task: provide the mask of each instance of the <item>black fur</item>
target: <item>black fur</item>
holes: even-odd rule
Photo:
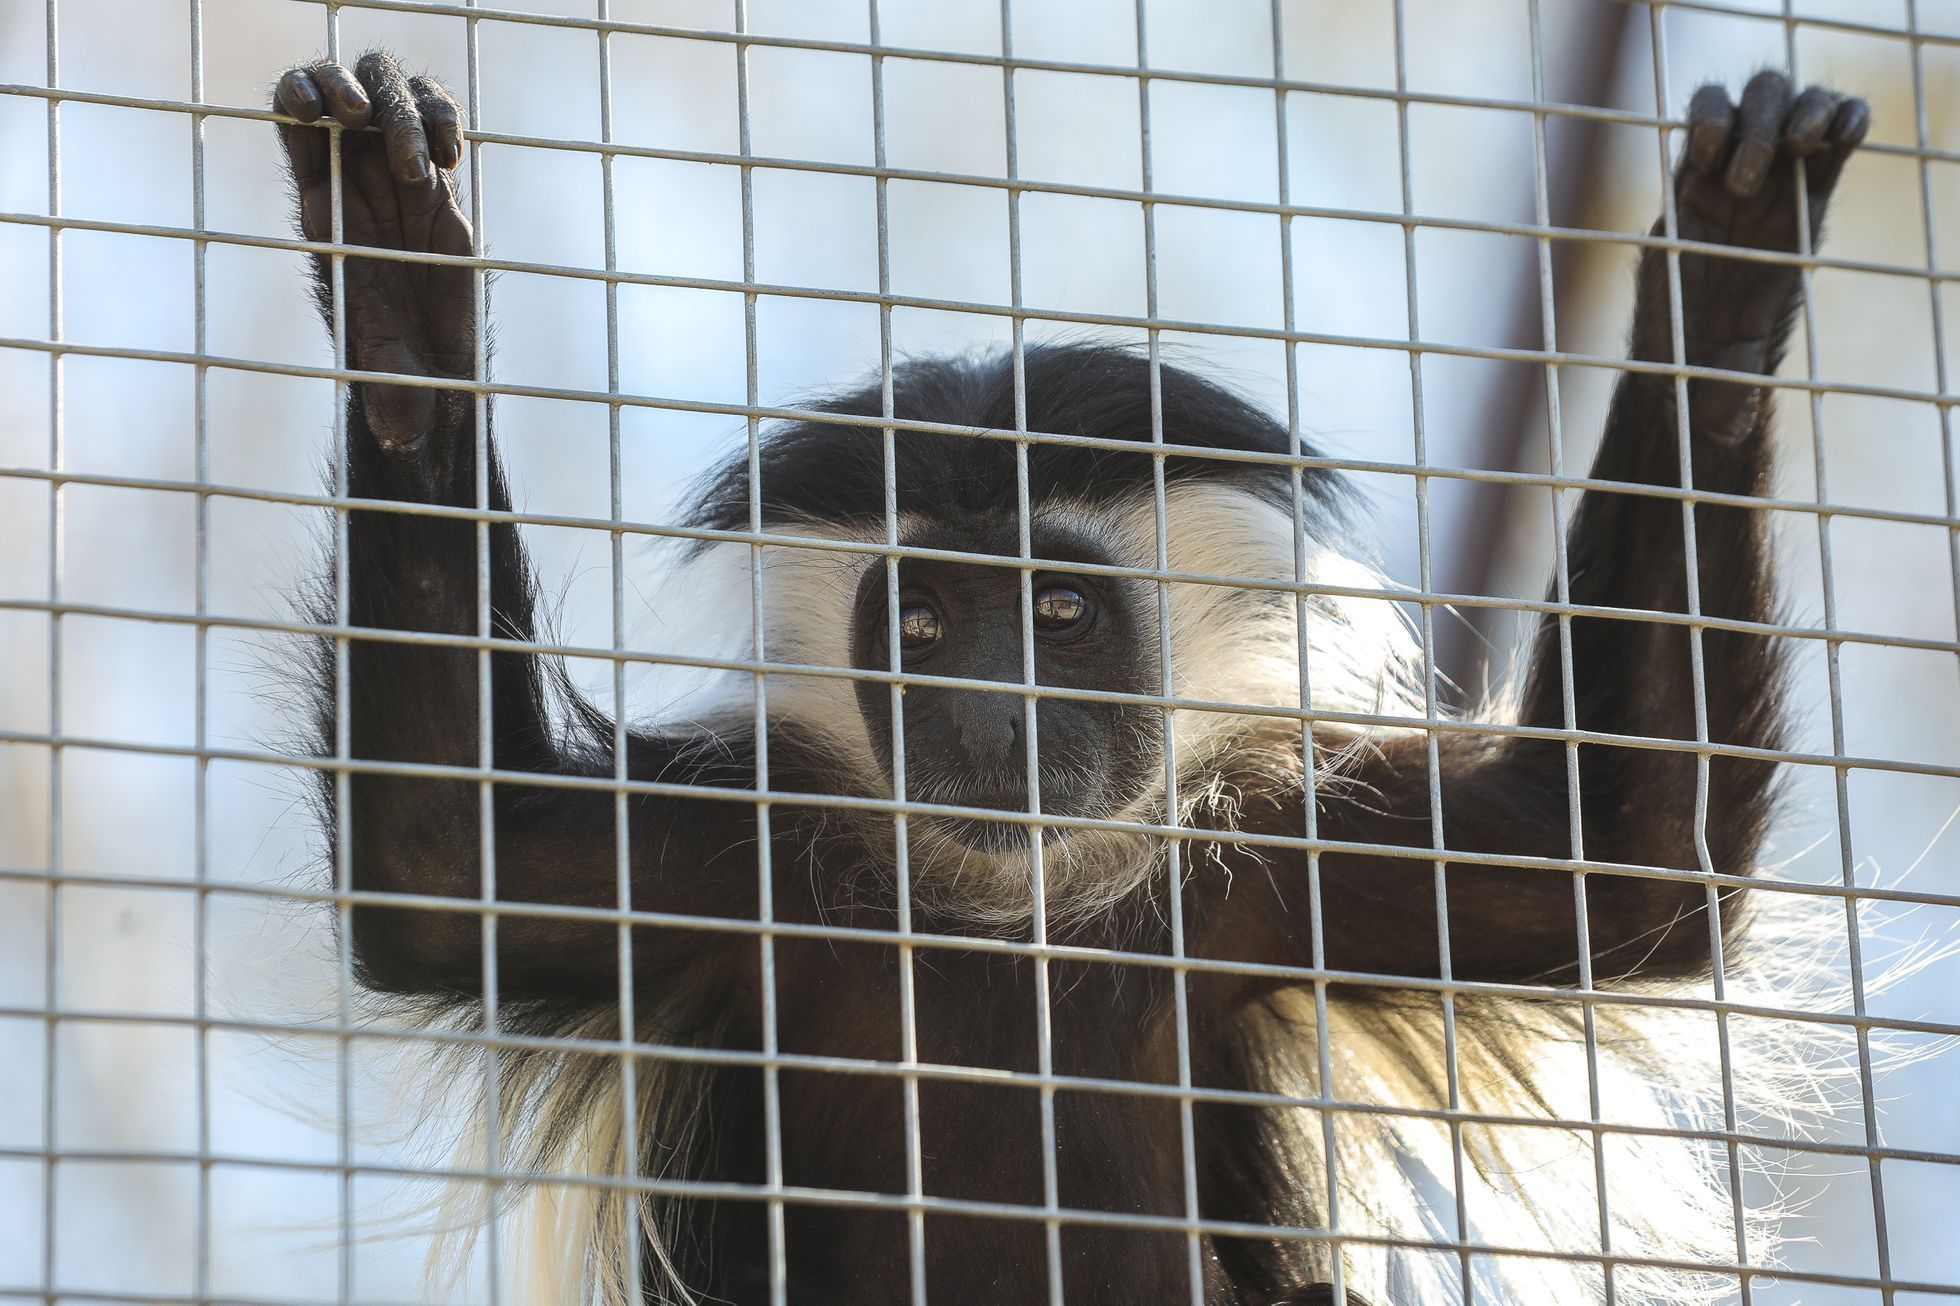
[[[591,780],[583,787],[500,780],[494,787],[498,999],[502,1025],[548,1035],[617,999],[617,929],[607,919],[526,915],[524,905],[615,908],[616,818],[625,816],[633,907],[668,920],[633,928],[634,984],[648,1039],[753,1052],[761,1048],[761,967],[753,933],[688,927],[689,918],[755,921],[759,907],[756,741],[737,729],[711,739],[630,732],[627,775],[692,786],[614,800],[613,723],[572,697],[541,658],[500,651],[491,658],[489,759],[502,774]],[[357,906],[352,940],[361,979],[374,990],[475,1011],[483,984],[479,782],[356,773],[347,853],[357,891],[422,896],[424,906]],[[1018,1302],[1045,1298],[1040,1093],[1022,1082],[928,1079],[920,1084],[925,1192],[982,1205],[926,1219],[926,1275],[936,1302]],[[1439,974],[1426,742],[1419,733],[1383,733],[1353,757],[1345,784],[1322,791],[1322,838],[1419,850],[1406,858],[1328,851],[1321,860],[1327,966],[1411,978]],[[1717,89],[1697,95],[1676,191],[1683,237],[1793,249],[1793,157],[1806,157],[1814,224],[1863,126],[1863,105],[1762,76],[1736,111]],[[416,151],[449,163],[454,104],[432,82],[405,80],[385,55],[368,55],[353,79],[329,69],[294,70],[280,85],[280,108],[381,129],[345,137],[348,241],[445,252],[469,247],[446,181],[416,168]],[[1605,863],[1749,871],[1769,815],[1770,764],[1719,756],[1710,763],[1706,838],[1695,831],[1693,754],[1589,742],[1578,754],[1585,857]],[[347,715],[356,760],[479,766],[477,652],[387,641],[385,634],[354,641]],[[1065,1088],[1053,1098],[1060,1201],[1068,1209],[1183,1217],[1183,1148],[1175,1099]],[[1454,852],[1570,857],[1564,744],[1450,732],[1437,737],[1442,840]],[[352,624],[373,631],[476,632],[476,525],[398,511],[353,511],[348,536]],[[350,393],[348,482],[355,497],[446,506],[476,501],[474,406],[455,392],[361,383]],[[1303,853],[1236,843],[1218,811],[1220,838],[1192,846],[1182,908],[1192,955],[1304,965],[1314,960]],[[789,1186],[888,1194],[907,1189],[899,1081],[793,1067],[780,1073],[783,1179]],[[1069,958],[1049,967],[1056,1073],[1162,1085],[1177,1080],[1177,1039],[1167,970]],[[891,1062],[901,1056],[896,951],[882,944],[787,937],[773,942],[782,1051]],[[1569,983],[1580,961],[1569,873],[1456,864],[1448,872],[1451,965],[1457,978]],[[970,948],[918,952],[918,1056],[925,1063],[1035,1071],[1035,963]],[[1694,691],[1684,627],[1627,617],[1572,622],[1577,725],[1609,734],[1692,740]],[[467,271],[351,258],[346,265],[351,357],[358,367],[432,376],[467,376],[475,342]],[[788,801],[768,809],[775,919],[891,930],[889,828]],[[1594,492],[1578,508],[1569,542],[1574,602],[1664,612],[1687,611],[1682,510],[1676,498]],[[1710,963],[1705,891],[1695,883],[1598,873],[1588,878],[1592,968],[1600,982],[1690,977]],[[872,424],[792,424],[767,435],[761,496],[767,522],[883,522],[883,438]],[[902,1214],[791,1200],[786,1218],[790,1298],[800,1303],[905,1301],[907,1233]],[[1202,1215],[1269,1226],[1314,1227],[1283,1141],[1301,1125],[1276,1110],[1200,1105],[1196,1157]],[[1766,372],[1779,360],[1797,283],[1793,268],[1690,254],[1681,260],[1688,363]],[[1026,429],[1149,443],[1151,369],[1134,351],[1081,344],[1027,350]],[[1013,525],[1012,444],[905,431],[897,437],[899,506],[961,540]],[[1070,1221],[1060,1235],[1067,1300],[1085,1304],[1186,1300],[1187,1247],[1181,1233]],[[1193,1074],[1206,1087],[1267,1088],[1275,978],[1195,973],[1189,989]],[[746,1198],[664,1202],[682,1228],[671,1250],[684,1281],[717,1301],[767,1300],[764,1208]],[[1697,488],[1759,494],[1770,478],[1769,389],[1752,382],[1694,381],[1689,398]],[[1763,637],[1709,629],[1702,638],[1710,740],[1772,749],[1781,742],[1778,661]],[[760,1070],[705,1069],[705,1127],[686,1156],[647,1155],[663,1174],[751,1186],[765,1179]],[[1762,514],[1728,505],[1695,508],[1700,610],[1710,617],[1768,620],[1774,603]],[[898,419],[1016,430],[1012,366],[1001,358],[908,362],[894,377]],[[1661,487],[1679,484],[1674,381],[1629,373],[1616,392],[1594,476]],[[1333,1302],[1298,1240],[1207,1238],[1201,1262],[1206,1300],[1224,1306]],[[1219,450],[1290,453],[1285,430],[1228,392],[1177,367],[1160,370],[1163,439]],[[1030,455],[1031,496],[1110,504],[1150,483],[1149,454],[1036,443]],[[1056,924],[1059,943],[1169,952],[1162,876],[1104,915]],[[493,635],[533,640],[537,599],[517,530],[489,528]],[[835,792],[853,785],[788,722],[769,731],[769,785],[780,794]],[[1248,757],[1238,830],[1301,833],[1304,803]],[[284,126],[306,234],[326,238],[326,155],[310,127]],[[1644,253],[1632,351],[1643,360],[1672,358],[1663,257]],[[1556,622],[1545,622],[1522,698],[1525,725],[1564,726]],[[736,462],[704,484],[695,520],[737,530],[750,524],[746,466]],[[1222,478],[1287,503],[1289,475],[1274,465],[1177,457],[1171,476]],[[1339,510],[1339,481],[1317,470],[1302,478],[1317,521]],[[828,414],[879,417],[875,386],[830,402]],[[323,734],[342,711],[328,679],[318,687]],[[493,460],[489,506],[509,506]],[[922,926],[957,934],[960,920],[930,916]],[[1117,662],[1119,688],[1143,675]]]
[[[761,507],[765,522],[818,521],[881,526],[885,518],[883,437],[875,425],[808,422],[772,430],[763,453]],[[1023,352],[1026,431],[1150,445],[1153,438],[1150,362],[1142,352],[1099,343],[1032,343]],[[901,430],[895,434],[898,510],[953,524],[979,515],[993,523],[1016,502],[1016,463],[1010,440]],[[894,419],[1005,433],[1016,432],[1015,375],[1011,353],[911,360],[893,369]],[[1286,428],[1227,388],[1175,366],[1161,366],[1157,410],[1164,443],[1204,450],[1250,451],[1278,458],[1314,449],[1293,450]],[[1030,500],[1037,502],[1061,497],[1108,505],[1151,487],[1154,461],[1149,454],[1045,442],[1032,445],[1029,457]],[[1287,469],[1272,462],[1226,461],[1193,456],[1166,459],[1166,481],[1203,478],[1225,481],[1287,505],[1291,492]],[[692,519],[701,526],[745,530],[751,517],[746,455],[737,455],[704,480]],[[815,411],[874,420],[883,415],[881,387],[875,382],[815,405]],[[1328,471],[1309,468],[1303,475],[1311,524],[1343,503],[1338,480]]]

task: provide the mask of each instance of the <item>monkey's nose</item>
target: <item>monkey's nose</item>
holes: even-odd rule
[[[970,765],[992,768],[1020,760],[1024,708],[1019,701],[1006,695],[985,694],[985,698],[996,701],[979,704],[960,714],[957,723],[958,744]]]

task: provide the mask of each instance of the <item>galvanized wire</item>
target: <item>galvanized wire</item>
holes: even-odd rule
[[[341,129],[331,128],[333,227],[326,242],[214,230],[207,221],[205,128],[210,118],[275,122],[277,113],[207,100],[204,0],[190,0],[189,99],[114,94],[60,85],[60,0],[45,0],[46,84],[0,84],[0,96],[42,101],[47,123],[46,212],[0,212],[0,226],[47,233],[49,289],[45,334],[0,338],[0,347],[47,358],[50,430],[45,465],[0,467],[0,480],[45,486],[49,507],[46,598],[0,595],[0,611],[47,617],[48,728],[0,730],[0,742],[46,750],[51,807],[45,865],[0,866],[0,882],[47,890],[43,1002],[0,1006],[0,1016],[44,1023],[40,1143],[0,1147],[0,1158],[41,1164],[40,1282],[0,1285],[0,1296],[87,1301],[138,1300],[57,1282],[59,1168],[65,1161],[196,1164],[191,1294],[142,1294],[144,1301],[213,1302],[212,1175],[222,1167],[336,1176],[340,1301],[357,1301],[355,1180],[365,1176],[464,1181],[483,1191],[489,1298],[503,1300],[499,1212],[506,1189],[535,1180],[617,1193],[761,1203],[771,1301],[788,1302],[788,1208],[829,1205],[905,1215],[911,1302],[925,1303],[927,1216],[980,1216],[1041,1226],[1050,1306],[1063,1302],[1064,1229],[1084,1225],[1182,1235],[1189,1253],[1185,1296],[1203,1306],[1205,1239],[1243,1237],[1323,1244],[1339,1299],[1344,1245],[1451,1253],[1464,1301],[1479,1299],[1478,1257],[1546,1258],[1597,1265],[1612,1303],[1618,1270],[1645,1267],[1731,1274],[1745,1303],[1765,1274],[1746,1238],[1741,1156],[1751,1147],[1860,1160],[1869,1175],[1877,1273],[1774,1269],[1778,1279],[1900,1294],[1960,1296],[1960,1283],[1908,1281],[1893,1274],[1882,1171],[1887,1160],[1960,1166],[1960,1153],[1882,1143],[1874,1092],[1873,1032],[1960,1038],[1960,1021],[1873,1014],[1866,1004],[1858,911],[1865,902],[1960,908],[1960,896],[1856,882],[1848,781],[1859,770],[1960,779],[1960,764],[1849,754],[1839,659],[1847,644],[1960,655],[1960,497],[1941,290],[1960,274],[1939,264],[1931,167],[1960,157],[1930,144],[1924,47],[1960,48],[1960,37],[1923,32],[1912,0],[1903,27],[1686,0],[1650,6],[1657,115],[1546,100],[1540,0],[1529,0],[1531,99],[1437,93],[1410,86],[1403,3],[1395,2],[1393,86],[1348,85],[1288,77],[1283,5],[1270,0],[1271,76],[1182,71],[1152,59],[1146,0],[1136,0],[1134,65],[1031,58],[1017,53],[1012,0],[1000,0],[998,55],[884,45],[878,0],[867,0],[867,42],[754,32],[743,0],[726,32],[621,20],[600,0],[591,18],[423,0],[290,0],[322,12],[329,58],[340,58],[340,16],[350,10],[456,17],[466,31],[470,255],[350,247],[341,228]],[[1429,847],[1439,946],[1436,979],[1347,972],[1327,965],[1318,883],[1322,853],[1408,860],[1411,847],[1327,841],[1319,832],[1312,765],[1299,833],[1230,835],[1239,844],[1304,853],[1312,919],[1310,965],[1232,962],[1187,952],[1181,891],[1185,844],[1221,833],[1180,824],[1177,711],[1294,720],[1309,759],[1315,724],[1420,729],[1427,740]],[[1915,142],[1865,147],[1916,164],[1926,243],[1923,265],[1817,254],[1805,214],[1797,253],[1736,249],[1678,238],[1668,169],[1682,122],[1668,115],[1666,8],[1780,23],[1792,72],[1804,27],[1908,43],[1912,62]],[[1161,676],[1155,694],[1038,685],[1033,654],[1033,539],[1028,457],[1040,446],[1138,452],[1136,441],[1040,431],[1028,413],[1026,357],[1030,323],[1140,331],[1148,349],[1155,564],[1056,564],[1079,573],[1150,581],[1158,598]],[[1683,440],[1680,488],[1600,481],[1566,472],[1559,383],[1568,366],[1670,377],[1684,431],[1690,379],[1763,379],[1686,362],[1679,260],[1718,249],[1724,256],[1792,267],[1802,276],[1804,373],[1768,382],[1808,400],[1816,481],[1809,498],[1699,491]],[[187,1028],[194,1038],[195,1146],[182,1150],[66,1146],[59,1135],[59,1030],[79,1023]],[[188,1012],[128,1011],[75,1004],[63,988],[63,889],[77,885],[191,895],[194,992]],[[63,721],[63,619],[77,616],[192,628],[195,728],[189,746],[76,734]],[[385,1029],[357,1021],[349,925],[355,908],[382,904],[474,916],[481,924],[483,1019],[479,1029]],[[480,1165],[412,1166],[363,1157],[355,1139],[352,1059],[360,1041],[464,1048],[480,1058],[486,1128]],[[187,759],[195,769],[191,876],[140,876],[73,864],[63,844],[64,757],[75,750]],[[376,379],[467,393],[476,413],[473,506],[437,507],[353,498],[345,477],[348,387]],[[1471,1236],[1464,1127],[1556,1129],[1588,1140],[1599,1210],[1596,1254],[1492,1244]],[[478,672],[476,765],[448,766],[355,759],[347,711],[350,649],[371,640],[473,652]],[[348,799],[354,775],[464,779],[478,790],[481,885],[471,899],[356,890]],[[210,1037],[214,1032],[327,1040],[334,1046],[336,1154],[333,1164],[228,1153],[214,1139]],[[65,592],[66,492],[74,485],[192,496],[195,585],[190,610],[79,602]],[[754,787],[742,791],[629,778],[627,671],[646,664],[738,672],[751,679],[757,755]],[[442,635],[357,628],[349,617],[348,516],[356,509],[470,522],[476,543],[474,634]],[[320,1021],[249,1021],[212,1011],[209,912],[218,897],[313,905],[338,917],[336,1011]],[[1705,844],[1710,765],[1719,756],[1829,769],[1841,871],[1833,883],[1769,880],[1717,870]],[[1589,1107],[1582,1118],[1490,1114],[1464,1105],[1457,1072],[1457,1001],[1464,996],[1542,997],[1581,1009]],[[1461,853],[1446,847],[1439,742],[1451,732],[1560,742],[1566,759],[1568,858]],[[1605,1140],[1616,1135],[1709,1142],[1726,1152],[1736,1225],[1733,1262],[1709,1265],[1615,1252]],[[214,744],[207,725],[213,632],[304,634],[331,640],[337,710],[331,751],[320,758]],[[349,367],[343,264],[349,254],[469,270],[475,286],[475,353],[469,381],[375,373]],[[62,209],[62,110],[71,103],[182,114],[191,129],[192,217],[188,227],[69,216]],[[210,877],[210,767],[224,761],[328,773],[339,819],[331,884],[219,883]],[[194,476],[186,481],[69,468],[63,370],[73,357],[180,364],[193,372]],[[755,918],[675,915],[634,906],[628,804],[640,796],[681,796],[754,806],[759,910]],[[1142,823],[1044,813],[1038,786],[1037,708],[1047,698],[1154,708],[1163,719],[1165,820]],[[1251,1225],[1202,1215],[1195,1108],[1205,1103],[1312,1111],[1325,1152],[1327,1208],[1317,1226]],[[499,1073],[505,1054],[538,1049],[616,1059],[623,1091],[622,1174],[532,1174],[501,1153]],[[1054,943],[1047,930],[1041,831],[1142,830],[1165,841],[1169,954]],[[1287,579],[1172,570],[1164,467],[1169,457],[1208,457],[1284,468],[1294,484],[1295,566]],[[1457,978],[1450,965],[1448,867],[1501,866],[1572,879],[1579,957],[1575,984],[1502,984]],[[76,231],[191,241],[194,327],[188,352],[70,341],[63,316],[63,237]],[[633,928],[673,926],[754,940],[763,1025],[758,1051],[643,1042],[635,1004]],[[1297,628],[1300,708],[1249,705],[1174,692],[1169,597],[1174,583],[1290,594]],[[899,919],[892,931],[775,918],[771,810],[781,804],[887,816],[895,829]],[[913,918],[907,823],[922,814],[981,817],[1026,828],[1034,855],[1031,937],[979,938],[923,930]],[[1856,1041],[1863,1142],[1754,1131],[1738,1120],[1727,1027],[1738,1016],[1847,1029]],[[1086,1210],[1064,1204],[1054,1116],[1057,1092],[1111,1094],[1176,1103],[1183,1211],[1169,1216]],[[907,795],[903,721],[908,686],[1021,695],[1030,786],[1024,813],[920,802]],[[324,379],[334,386],[334,483],[325,495],[265,490],[217,480],[210,457],[209,378],[213,371]],[[1724,1120],[1719,1130],[1609,1121],[1602,1110],[1596,1009],[1618,1006],[1710,1013],[1720,1042]],[[608,776],[548,776],[499,769],[493,754],[491,658],[514,651],[607,663],[615,716]],[[905,672],[899,656],[897,566],[906,559],[1008,567],[1019,573],[1023,676],[1007,683]],[[1187,986],[1192,975],[1257,976],[1299,984],[1315,996],[1318,1078],[1312,1095],[1195,1085]],[[764,1085],[762,1184],[657,1177],[641,1168],[637,1083],[648,1063],[748,1068]],[[1794,1010],[1730,998],[1723,980],[1721,894],[1737,888],[1841,902],[1850,959],[1850,1010]],[[739,170],[743,273],[739,281],[621,269],[614,167],[621,158],[722,165]],[[504,783],[603,791],[613,797],[615,904],[610,908],[505,902],[497,896],[494,792]],[[879,1194],[793,1185],[784,1176],[779,1075],[790,1069],[898,1083],[903,1100],[905,1193]],[[749,470],[746,530],[697,529],[628,518],[620,424],[627,408],[742,418]],[[337,545],[331,622],[280,621],[212,608],[210,508],[231,499],[329,511]],[[770,782],[769,681],[807,675],[885,687],[890,696],[893,798],[801,793]],[[1188,448],[1165,438],[1160,339],[1167,332],[1276,343],[1285,350],[1286,455]],[[1091,960],[1167,972],[1175,1022],[1176,1082],[1154,1085],[1057,1071],[1049,967]],[[954,1200],[925,1191],[921,1084],[1016,1084],[1040,1093],[1042,1200],[1025,1204]],[[1722,744],[1709,738],[1701,642],[1709,630],[1821,643],[1829,676],[1830,752]],[[775,950],[784,939],[875,945],[895,950],[901,1027],[896,1061],[785,1051],[778,1023]],[[1019,549],[1006,557],[900,543],[895,450],[899,431],[1008,441],[1015,456]],[[751,642],[746,658],[629,646],[625,548],[647,538],[738,544],[749,551]],[[545,1039],[500,1026],[497,924],[509,917],[611,926],[620,970],[616,1037]],[[1693,739],[1658,739],[1579,728],[1574,697],[1572,619],[1630,616],[1686,629],[1695,689]],[[493,636],[489,543],[495,525],[603,529],[610,558],[610,641],[601,647]],[[1599,873],[1703,886],[1716,968],[1710,996],[1595,988],[1585,886]],[[881,669],[777,661],[766,652],[765,547],[861,555],[885,570],[890,661]],[[496,394],[602,404],[608,418],[608,510],[603,518],[490,509],[489,411]],[[1582,835],[1577,753],[1582,744],[1613,744],[1695,757],[1697,870],[1677,871],[1588,859]],[[1693,512],[1704,504],[1809,515],[1819,533],[1823,622],[1718,618],[1700,612]],[[851,291],[761,281],[756,273],[756,171],[868,178],[876,187],[877,290]],[[1160,83],[1266,90],[1274,96],[1278,188],[1270,201],[1159,191],[1152,166],[1153,88]],[[760,452],[771,420],[875,429],[883,439],[885,519],[878,539],[839,541],[765,527]],[[1279,328],[1163,317],[1158,294],[1158,212],[1171,207],[1276,218],[1283,311]],[[1563,693],[1558,727],[1462,720],[1445,711],[1434,643],[1437,606],[1496,608],[1552,620]],[[1030,960],[1036,975],[1037,1070],[1011,1073],[921,1060],[913,969],[939,950]],[[327,257],[333,363],[327,368],[210,352],[207,263],[213,245]],[[1553,598],[1521,601],[1435,587],[1430,490],[1438,479],[1549,491],[1554,544]],[[1030,194],[1127,202],[1142,213],[1145,312],[1115,315],[1026,302],[1021,203]],[[745,387],[739,405],[628,391],[621,385],[620,286],[712,291],[742,297]],[[1677,502],[1685,525],[1685,611],[1664,613],[1573,603],[1566,496],[1597,488]],[[1544,348],[1471,345],[1422,338],[1416,236],[1428,229],[1531,239]],[[887,187],[899,180],[998,192],[1007,212],[1009,294],[1001,304],[894,292]],[[763,403],[757,344],[758,305],[775,298],[877,306],[881,411],[862,417]],[[1491,221],[1420,213],[1415,204],[1408,116],[1413,105],[1526,114],[1532,127],[1533,220]],[[1014,427],[995,431],[895,414],[893,310],[942,310],[1007,320],[1011,337]],[[550,149],[597,156],[603,186],[603,259],[597,268],[487,255],[485,146]],[[733,47],[739,148],[731,154],[617,140],[613,40],[626,34]],[[1344,1100],[1334,1092],[1328,1023],[1329,984],[1433,994],[1442,1016],[1447,1101],[1433,1108]],[[1841,517],[1943,530],[1952,569],[1956,639],[1843,629],[1839,622],[1830,532]],[[1132,81],[1138,95],[1139,186],[1126,189],[1023,177],[1020,165],[1017,76],[1034,71]],[[1431,357],[1518,362],[1543,369],[1548,471],[1453,467],[1430,461],[1422,369]],[[871,74],[872,164],[761,156],[753,150],[751,53],[762,48],[863,56]],[[486,284],[501,271],[602,284],[606,309],[606,389],[507,384],[489,375]],[[1946,481],[1941,513],[1832,502],[1827,486],[1822,398],[1830,393],[1929,403],[1938,412]],[[1386,1235],[1343,1224],[1334,1139],[1342,1116],[1431,1120],[1451,1137],[1451,1218],[1430,1237]],[[1817,269],[1913,280],[1929,289],[1936,382],[1932,390],[1831,379],[1819,371],[1812,292]],[[1673,362],[1630,362],[1560,348],[1551,256],[1556,244],[1659,251],[1668,262]],[[600,126],[597,141],[484,130],[479,31],[488,22],[593,33]],[[1413,590],[1310,580],[1302,478],[1327,469],[1399,475],[1413,482],[1420,582]],[[1383,339],[1301,329],[1296,321],[1293,231],[1297,218],[1388,224],[1401,232],[1407,335]],[[1005,161],[1001,176],[890,166],[884,75],[893,60],[999,69]],[[1421,715],[1313,708],[1307,627],[1311,599],[1333,597],[1415,604],[1421,651]],[[1310,456],[1302,430],[1299,345],[1394,350],[1408,360],[1413,461]],[[1545,128],[1555,118],[1651,130],[1661,163],[1664,232],[1649,236],[1553,224]],[[1289,95],[1365,98],[1394,106],[1400,202],[1389,212],[1296,203],[1287,148]],[[643,1281],[638,1237],[628,1239],[626,1283]]]

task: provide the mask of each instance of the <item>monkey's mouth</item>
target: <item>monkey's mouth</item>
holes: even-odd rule
[[[1043,844],[1052,844],[1074,832],[1071,827],[1037,826],[1026,820],[1003,819],[997,820],[968,816],[932,814],[926,817],[934,832],[976,852],[1007,853],[1027,850],[1038,829]],[[1006,785],[980,790],[968,785],[956,784],[929,788],[915,794],[918,801],[941,805],[994,810],[1005,813],[1026,814],[1029,809],[1029,794],[1025,785]],[[1039,798],[1041,815],[1071,817],[1099,815],[1098,787],[1063,783],[1044,781]]]

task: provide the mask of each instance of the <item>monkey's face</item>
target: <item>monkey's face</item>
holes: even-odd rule
[[[898,564],[896,627],[900,668],[906,674],[1001,686],[997,689],[930,683],[907,684],[900,700],[905,796],[914,801],[997,811],[1080,817],[1109,817],[1139,797],[1161,769],[1161,711],[1150,705],[1088,697],[1039,696],[1031,719],[1023,687],[1152,695],[1159,690],[1154,591],[1146,583],[1055,568],[1035,570],[1025,603],[1019,567],[909,559]],[[865,669],[891,669],[892,610],[886,569],[873,565],[860,582],[854,625],[854,662]],[[976,851],[1003,852],[1028,846],[1028,824],[982,817],[930,817],[928,828]],[[893,690],[888,683],[859,681],[858,698],[874,746],[890,778],[895,779]],[[1033,555],[1052,561],[1106,562],[1092,542],[1057,532],[1034,541]],[[999,539],[937,539],[917,543],[967,552],[1001,553]],[[1046,839],[1066,839],[1069,830],[1048,828]]]

